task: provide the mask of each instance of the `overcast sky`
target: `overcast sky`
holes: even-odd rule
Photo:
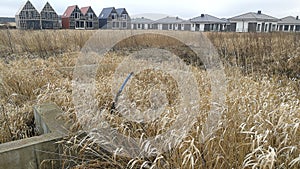
[[[124,7],[126,8],[130,15],[134,15],[146,13],[153,13],[164,14],[172,16],[178,16],[185,19],[193,18],[202,14],[203,13],[213,15],[222,18],[227,18],[247,12],[255,12],[260,9],[263,13],[280,18],[291,15],[296,16],[300,15],[300,0],[210,0],[206,1],[202,0],[133,0],[48,0],[48,1],[60,16],[68,6],[77,5],[80,7],[87,6],[92,6],[97,15],[99,15],[103,7],[109,7],[113,6],[117,8]],[[0,16],[8,16],[13,17],[20,7],[20,6],[26,2],[25,0],[0,0]],[[40,11],[41,9],[47,1],[47,0],[31,0],[34,6]]]

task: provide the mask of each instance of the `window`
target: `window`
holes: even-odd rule
[[[122,14],[122,19],[126,20],[127,18],[127,14]]]
[[[283,29],[283,25],[280,25],[279,27],[279,31],[282,31]]]
[[[172,24],[169,24],[169,29],[172,29]]]
[[[300,25],[296,25],[296,27],[295,31],[300,31]]]
[[[93,26],[93,22],[87,22],[87,26],[88,28],[92,28]]]
[[[139,30],[141,27],[141,25],[139,23],[137,27]]]
[[[284,25],[284,31],[288,31],[289,27],[289,25]]]
[[[126,28],[127,27],[127,23],[125,22],[121,23],[123,24],[123,28]]]
[[[290,31],[294,31],[294,25],[290,25]]]
[[[88,18],[89,20],[93,20],[93,13],[88,13]]]
[[[117,14],[113,13],[112,12],[111,18],[112,16],[112,20],[118,19],[117,18]]]
[[[80,13],[76,12],[74,14],[74,18],[77,19],[81,18],[80,17]]]
[[[261,28],[261,24],[257,24],[257,31],[260,31]]]

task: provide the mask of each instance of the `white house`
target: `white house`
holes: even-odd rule
[[[216,17],[206,14],[201,14],[201,15],[190,20],[192,24],[192,26],[191,30],[194,31],[224,31],[228,22],[226,20],[222,20]]]
[[[135,18],[131,20],[131,29],[143,29],[147,30],[148,29],[152,29],[152,26],[153,20],[142,17],[140,18]]]
[[[278,23],[277,30],[280,31],[285,31],[296,32],[300,32],[300,23],[299,16],[295,17],[291,16],[289,16],[284,18],[283,18],[278,21]]]
[[[240,32],[269,32],[276,31],[278,19],[274,17],[264,14],[260,11],[256,12],[258,13],[252,12],[251,12],[240,15],[234,17],[229,19],[230,23],[230,27],[231,31]]]
[[[184,20],[178,17],[166,17],[161,19],[160,19],[153,22],[152,25],[153,29],[164,30],[182,30],[182,24],[181,24]]]

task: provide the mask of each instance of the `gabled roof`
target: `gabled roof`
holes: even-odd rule
[[[142,17],[140,18],[135,18],[131,20],[131,23],[138,23],[145,24],[149,24],[153,22],[153,20]]]
[[[88,13],[89,8],[91,8],[91,6],[86,6],[88,7],[83,7],[80,9],[84,16],[85,14],[86,16],[87,11]]]
[[[103,8],[99,16],[100,19],[107,19],[111,13],[115,12],[116,14],[116,11],[114,7],[111,7],[107,8]]]
[[[291,16],[288,16],[283,18],[279,20],[281,21],[278,21],[278,24],[300,24],[299,16],[298,19],[295,17]]]
[[[127,15],[127,12],[125,8],[119,8],[117,9],[116,10],[117,13],[120,17],[121,15],[121,13],[122,15],[124,11]]]
[[[170,16],[163,18],[155,21],[152,23],[159,24],[166,24],[181,23],[183,20],[184,22],[184,20],[178,17],[168,17]]]
[[[251,21],[273,21],[275,22],[279,20],[279,19],[276,18],[265,14],[261,13],[261,11],[256,12],[258,13],[252,12],[247,13],[240,15],[236,16],[229,19],[231,21],[246,21],[244,20]]]
[[[16,14],[17,15],[18,15],[22,12],[20,11],[23,11],[24,8],[29,6],[30,7],[36,10],[36,9],[30,1],[29,0],[25,2],[19,9]]]
[[[56,13],[54,9],[50,4],[51,3],[46,2],[46,3],[41,12],[45,11],[49,11],[54,12]]]
[[[62,16],[62,18],[69,18],[74,10],[79,7],[76,6],[78,5],[72,5],[74,6],[69,6],[66,10]]]
[[[206,14],[200,14],[202,15],[191,19],[191,22],[202,23],[226,23],[226,21],[220,19],[214,16],[213,16]]]

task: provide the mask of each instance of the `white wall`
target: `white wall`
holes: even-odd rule
[[[200,31],[204,31],[204,25],[206,25],[201,23],[200,26]]]
[[[248,32],[248,23],[250,22],[242,21],[237,21],[236,24],[236,32]]]

